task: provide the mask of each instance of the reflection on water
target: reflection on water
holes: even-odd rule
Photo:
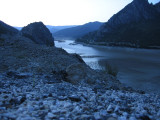
[[[70,53],[75,53],[80,54],[85,62],[93,68],[96,69],[102,68],[107,62],[113,66],[116,66],[119,72],[117,78],[123,83],[129,86],[131,86],[135,88],[144,90],[149,91],[160,92],[159,85],[160,87],[160,50],[148,50],[144,49],[124,48],[104,47],[96,46],[92,47],[86,46],[84,46],[80,44],[73,44],[72,45],[73,41],[68,40],[65,42],[58,42],[56,41],[55,43],[57,47],[61,47]]]

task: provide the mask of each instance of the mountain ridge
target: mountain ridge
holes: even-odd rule
[[[80,37],[90,32],[96,31],[102,24],[102,23],[97,21],[95,22],[90,22],[83,25],[81,25],[74,27],[69,28],[61,30],[55,33],[52,34],[56,37],[65,38],[74,38],[72,39]]]
[[[121,42],[125,43],[126,41],[126,45],[124,46],[133,47],[148,47],[149,43],[147,46],[142,45],[142,41],[144,41],[145,37],[144,38],[139,36],[140,35],[136,33],[141,33],[141,36],[148,36],[149,33],[152,32],[152,34],[156,33],[154,37],[154,35],[151,35],[157,40],[158,40],[160,36],[158,35],[157,34],[156,30],[159,29],[155,24],[156,19],[160,20],[160,13],[157,9],[159,8],[159,3],[155,4],[156,5],[149,4],[147,0],[135,0],[129,4],[121,10],[116,14],[111,17],[108,21],[109,22],[104,23],[97,32],[91,33],[81,38],[77,39],[77,41],[82,42],[86,42],[91,44],[94,43],[99,42],[103,42],[105,46],[106,45],[117,46],[117,43],[115,42],[118,42],[118,46],[121,46],[120,43]],[[130,41],[127,39],[130,39],[128,35],[129,34],[132,36],[136,35],[135,39]],[[147,33],[146,31],[138,27],[140,26],[148,29]],[[132,44],[134,40],[134,44],[136,43],[136,45],[133,45],[129,45]],[[149,38],[148,40],[147,38],[146,42],[150,42]],[[141,24],[146,24],[147,27],[144,27],[146,26]],[[153,25],[155,28],[155,29],[151,26]],[[160,45],[160,42],[158,42],[158,45]],[[151,45],[155,45],[157,42],[154,44]],[[157,24],[158,25],[159,25],[158,21]],[[129,42],[128,44],[127,46],[127,42]],[[127,32],[130,31],[131,33]],[[136,25],[140,24],[139,25],[139,26]],[[152,30],[152,31],[149,30],[153,29]],[[139,40],[138,41],[138,42],[135,41]]]

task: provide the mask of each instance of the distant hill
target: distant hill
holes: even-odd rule
[[[60,30],[73,27],[78,26],[76,25],[61,26],[58,26],[46,25],[47,29],[48,28],[51,33],[54,33]],[[17,26],[13,27],[20,31],[23,27],[15,27]]]
[[[99,30],[93,33],[90,33],[78,39],[77,40],[77,41],[82,42],[84,42],[92,44],[100,44],[112,46],[122,46],[135,47],[150,48],[154,46],[160,46],[160,22],[159,24],[160,18],[160,14],[159,9],[160,3],[159,3],[155,5],[149,4],[147,0],[132,0],[134,1],[129,4],[123,9],[116,14],[111,17]]]
[[[46,27],[51,31],[49,32],[53,33],[57,32],[63,29],[69,28],[77,26],[78,25],[70,25],[66,26],[68,25],[64,26],[56,26],[46,25]]]
[[[17,27],[15,26],[13,27],[20,31],[23,27]]]
[[[74,27],[61,30],[57,32],[53,33],[53,36],[63,38],[72,38],[72,39],[80,37],[90,32],[92,32],[98,30],[103,23],[99,22],[89,22],[91,23],[87,23],[83,25],[81,25]]]

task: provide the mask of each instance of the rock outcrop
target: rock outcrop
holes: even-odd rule
[[[20,32],[22,36],[24,36],[32,40],[36,43],[39,44],[43,44],[51,46],[54,46],[54,37],[53,39],[52,35],[46,26],[41,22],[34,22],[36,23],[32,23],[23,28],[22,29]]]
[[[129,4],[123,9],[116,14],[111,17],[105,25],[104,23],[104,27],[103,25],[98,32],[98,34],[105,32],[111,32],[115,29],[121,25],[125,24],[129,24],[130,23],[142,21],[146,20],[155,19],[159,16],[159,13],[157,12],[152,4],[149,4],[147,0],[132,0],[134,1]]]
[[[16,29],[12,27],[1,21],[0,22],[0,36],[2,34],[6,34],[13,35],[18,33],[19,31]]]

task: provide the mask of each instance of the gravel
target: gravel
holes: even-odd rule
[[[138,92],[132,91],[118,90],[106,89],[101,92],[101,90],[95,92],[92,86],[90,85],[83,86],[79,85],[73,85],[70,83],[63,81],[58,81],[53,78],[51,84],[45,76],[36,76],[33,81],[32,75],[26,77],[22,79],[18,79],[13,77],[9,77],[5,74],[0,75],[0,119],[5,120],[13,119],[20,120],[39,120],[43,119],[48,120],[52,119],[65,120],[70,120],[74,119],[81,120],[81,119],[86,120],[90,119],[93,120],[148,120],[156,120],[160,119],[160,96],[155,94],[140,93]]]

